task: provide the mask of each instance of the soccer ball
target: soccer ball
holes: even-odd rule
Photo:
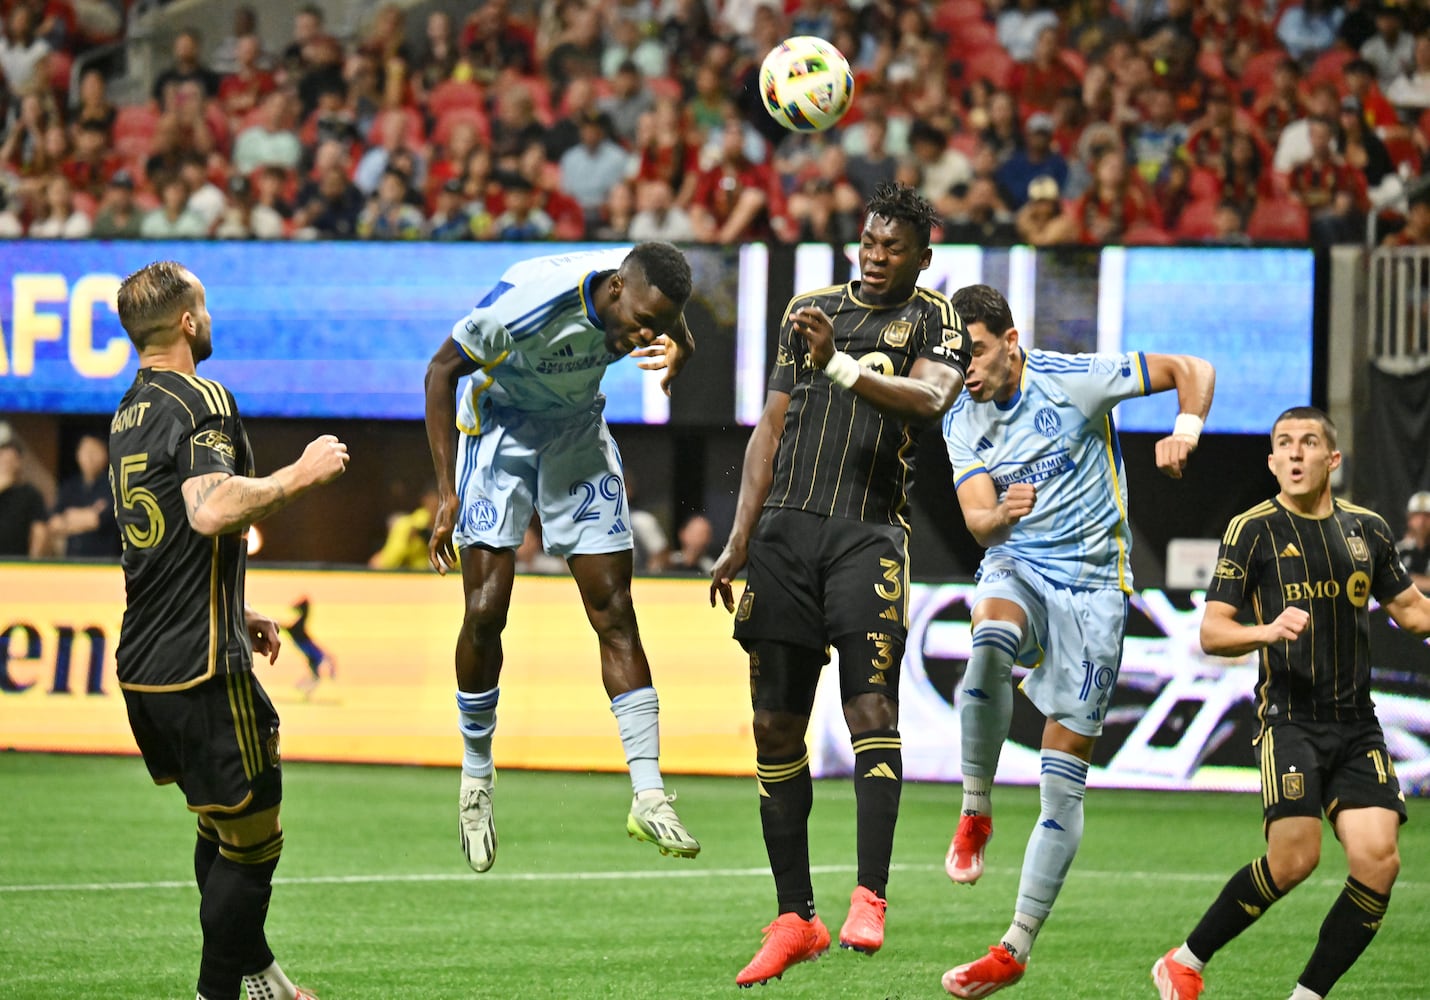
[[[782,127],[799,132],[823,131],[834,125],[850,107],[854,93],[854,80],[848,62],[835,46],[821,38],[813,36],[795,36],[785,40],[765,57],[760,70],[760,88],[766,110]]]

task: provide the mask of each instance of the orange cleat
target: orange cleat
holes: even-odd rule
[[[1173,948],[1155,963],[1151,971],[1152,978],[1158,990],[1161,1000],[1198,1000],[1204,988],[1203,977],[1200,973],[1175,960],[1174,956],[1177,950]]]
[[[760,949],[751,961],[736,977],[737,986],[745,988],[780,978],[791,966],[816,959],[826,953],[830,946],[830,933],[816,914],[809,922],[793,913],[784,913],[763,930],[765,937]]]
[[[852,894],[849,912],[839,934],[840,947],[867,954],[875,954],[883,944],[885,917],[887,901],[865,887],[859,885]]]
[[[942,984],[946,991],[954,996],[964,998],[982,998],[1018,982],[1026,972],[1026,964],[1018,962],[1003,944],[989,947],[989,954],[973,962],[950,969],[942,978]]]
[[[992,817],[984,815],[962,815],[945,858],[945,869],[948,876],[954,883],[973,885],[983,874],[984,850],[992,834]]]

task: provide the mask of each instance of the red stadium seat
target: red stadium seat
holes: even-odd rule
[[[658,100],[663,98],[681,101],[684,97],[682,85],[679,80],[669,77],[649,77],[644,81],[646,89]]]
[[[1222,185],[1221,180],[1213,171],[1203,168],[1193,168],[1189,174],[1188,190],[1194,200],[1214,199],[1220,196]]]
[[[1308,211],[1300,201],[1290,197],[1260,200],[1253,211],[1247,225],[1247,233],[1254,240],[1293,242],[1306,242],[1309,237],[1310,224]]]
[[[399,109],[405,116],[404,143],[410,148],[416,148],[425,144],[424,124],[421,116],[414,108],[404,107]],[[385,139],[384,131],[387,112],[383,110],[374,118],[367,141],[370,146],[381,145]]]
[[[967,57],[991,47],[1001,49],[995,27],[991,24],[981,21],[969,21],[958,25],[950,31],[947,49],[949,55],[953,57]]]
[[[117,109],[113,132],[114,151],[123,158],[143,160],[150,150],[159,119],[157,107],[151,103],[139,105],[122,106]]]
[[[1064,48],[1059,51],[1059,60],[1081,81],[1086,74],[1087,62],[1082,53],[1074,49]]]
[[[988,15],[982,0],[944,0],[933,13],[932,24],[937,30],[950,32],[969,22],[983,21]]]
[[[439,119],[448,111],[454,108],[469,108],[479,110],[485,110],[485,96],[483,90],[475,83],[449,80],[438,84],[428,95],[428,111],[435,118]]]
[[[1139,222],[1128,228],[1123,239],[1124,244],[1128,246],[1170,246],[1175,244],[1175,239],[1162,228],[1151,223]]]
[[[1185,207],[1178,218],[1173,233],[1179,238],[1189,240],[1204,239],[1214,235],[1214,216],[1219,204],[1213,197],[1194,201]]]
[[[1338,43],[1337,46],[1321,54],[1313,63],[1305,78],[1307,86],[1313,86],[1321,82],[1329,82],[1335,85],[1339,91],[1344,91],[1343,70],[1345,64],[1358,56],[1355,51]]]
[[[1250,90],[1259,98],[1269,91],[1272,85],[1274,72],[1277,66],[1288,57],[1281,49],[1270,49],[1255,54],[1247,59],[1238,82],[1242,90]]]
[[[456,124],[465,122],[473,126],[482,142],[490,141],[490,124],[487,116],[481,110],[465,107],[456,107],[448,110],[438,118],[432,133],[432,142],[436,145],[446,147],[452,129]]]
[[[1007,89],[1017,63],[1000,47],[994,46],[984,48],[964,56],[964,79],[968,81],[979,79],[985,79],[997,89]]]

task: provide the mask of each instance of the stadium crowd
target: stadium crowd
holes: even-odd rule
[[[943,214],[942,241],[1001,245],[1362,240],[1370,212],[1398,244],[1430,240],[1430,202],[1404,212],[1400,198],[1430,153],[1430,21],[1422,4],[1352,0],[947,0],[937,3],[800,0],[473,0],[464,19],[433,11],[413,45],[402,6],[378,5],[357,38],[334,37],[319,5],[298,7],[285,48],[264,52],[254,11],[241,7],[222,38],[183,30],[146,103],[114,107],[102,71],[90,68],[69,88],[74,56],[123,33],[119,0],[6,0],[0,51],[5,130],[0,141],[0,237],[525,240],[555,239],[843,242],[857,238],[864,200],[881,181],[914,182]],[[822,35],[848,55],[858,83],[854,107],[834,131],[818,135],[786,133],[763,112],[755,83],[764,53],[790,34]]]

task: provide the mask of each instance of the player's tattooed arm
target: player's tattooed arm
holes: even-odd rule
[[[211,536],[237,531],[283,508],[307,490],[332,480],[344,472],[348,461],[347,446],[332,435],[323,435],[311,442],[297,461],[266,477],[254,478],[220,472],[203,474],[186,479],[181,486],[190,525],[201,534]]]

